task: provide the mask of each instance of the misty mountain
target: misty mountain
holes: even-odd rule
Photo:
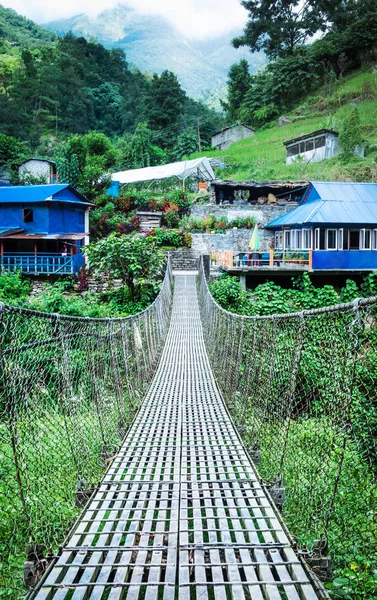
[[[244,57],[249,61],[252,72],[256,70],[266,62],[263,54],[252,54],[246,49],[234,49],[230,44],[232,38],[240,32],[236,32],[206,41],[189,40],[173,25],[163,17],[143,14],[124,5],[119,5],[111,9],[104,11],[94,18],[82,14],[66,19],[50,22],[45,26],[61,35],[70,31],[77,35],[82,36],[88,39],[95,38],[108,48],[121,47],[126,53],[128,62],[143,71],[160,74],[165,69],[173,71],[177,76],[182,86],[192,98],[207,95],[209,91],[221,88],[225,85],[230,66]]]

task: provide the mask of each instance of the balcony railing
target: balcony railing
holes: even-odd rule
[[[38,275],[46,274],[51,275],[59,275],[74,274],[75,270],[74,264],[74,260],[72,256],[63,256],[60,254],[53,254],[41,253],[37,254],[29,253],[4,253],[0,258],[0,264],[2,269],[10,271],[20,270],[23,274]]]
[[[306,270],[312,268],[312,251],[271,251],[266,253],[248,252],[234,254],[234,251],[219,251],[211,254],[212,263],[229,270],[236,269],[290,269]]]

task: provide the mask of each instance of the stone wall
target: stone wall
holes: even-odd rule
[[[253,206],[243,202],[235,202],[231,207],[223,208],[218,205],[214,206],[213,204],[192,206],[191,216],[198,218],[203,218],[210,214],[212,214],[219,218],[226,217],[229,221],[238,217],[254,217],[258,225],[262,252],[267,252],[273,239],[273,231],[264,228],[267,223],[285,214],[297,206],[296,204],[290,204],[282,205],[270,204]],[[217,250],[232,250],[236,252],[248,251],[252,230],[244,229],[232,229],[223,234],[197,233],[192,233],[192,248],[194,252],[209,254],[212,249]]]

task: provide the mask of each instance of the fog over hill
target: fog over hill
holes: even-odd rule
[[[122,48],[126,53],[128,61],[141,70],[159,74],[166,69],[173,71],[177,76],[181,84],[190,96],[197,97],[224,86],[230,66],[243,58],[248,59],[252,72],[257,70],[266,62],[263,53],[252,54],[246,49],[235,49],[230,45],[232,37],[238,34],[238,30],[210,40],[190,40],[164,17],[141,13],[124,5],[119,5],[111,9],[104,11],[94,18],[82,14],[49,23],[45,26],[59,34],[63,34],[71,31],[88,39],[94,37],[108,48],[115,47]]]

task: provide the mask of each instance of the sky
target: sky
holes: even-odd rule
[[[2,4],[39,23],[72,16],[81,13],[86,13],[93,17],[102,11],[121,3],[128,5],[147,14],[158,14],[166,17],[176,25],[187,37],[201,39],[208,37],[216,37],[222,34],[235,29],[242,29],[246,21],[247,13],[238,0],[127,0],[122,2],[118,0],[66,0],[62,1],[34,0],[2,0]]]

